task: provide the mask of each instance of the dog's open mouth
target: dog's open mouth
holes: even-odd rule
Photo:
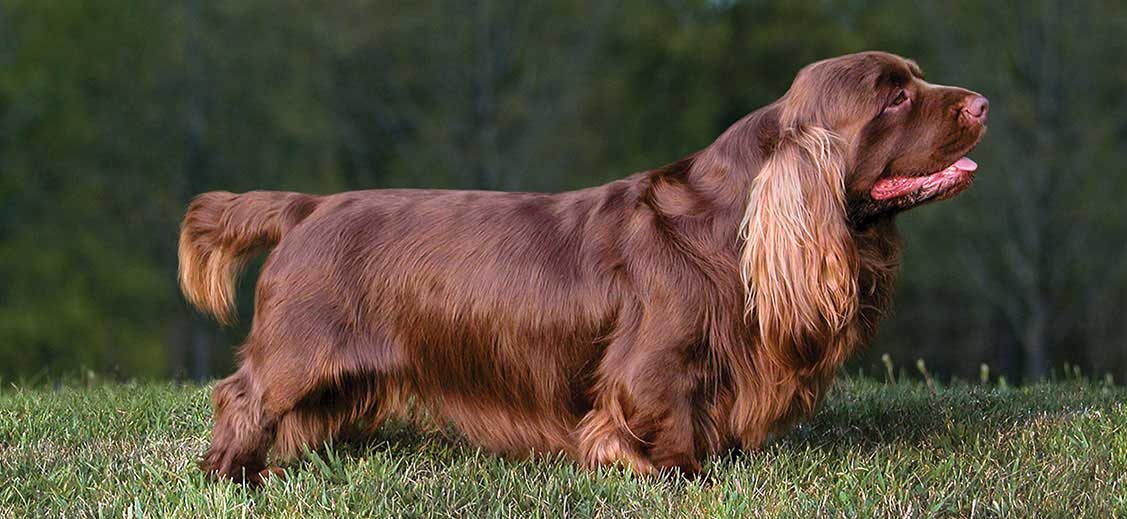
[[[950,197],[960,192],[970,185],[973,180],[974,174],[978,166],[973,160],[963,157],[944,169],[929,175],[914,177],[895,177],[879,179],[872,187],[870,193],[873,200],[887,200],[908,195],[915,195],[920,199],[938,197],[942,199]]]

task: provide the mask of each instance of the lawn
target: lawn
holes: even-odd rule
[[[619,468],[587,473],[565,459],[504,460],[479,451],[450,434],[420,433],[400,424],[385,425],[376,440],[366,444],[329,446],[290,468],[286,480],[272,479],[260,492],[205,480],[193,465],[209,435],[209,387],[166,384],[76,384],[55,388],[20,389],[8,383],[0,391],[0,516],[139,517],[351,516],[570,517],[674,517],[957,516],[1127,516],[1127,389],[1080,379],[1015,388],[959,383],[932,388],[917,382],[890,384],[865,379],[841,380],[815,417],[758,452],[732,454],[711,460],[704,476],[695,480],[637,477]]]

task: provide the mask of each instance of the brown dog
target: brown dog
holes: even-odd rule
[[[965,157],[985,131],[987,99],[964,89],[928,84],[915,63],[890,54],[867,51],[805,66],[783,98],[737,121],[709,147],[675,163],[598,187],[558,194],[407,190],[371,190],[320,196],[278,192],[206,193],[192,203],[182,225],[179,251],[183,291],[194,304],[227,322],[231,313],[235,274],[248,257],[274,246],[258,280],[253,328],[240,353],[239,370],[215,387],[215,427],[202,467],[213,474],[256,482],[270,452],[281,460],[359,427],[372,429],[410,397],[453,424],[475,444],[499,453],[564,452],[588,466],[620,462],[644,472],[672,467],[697,472],[703,458],[727,446],[758,447],[771,432],[812,411],[841,363],[871,337],[889,298],[900,254],[892,217],[904,209],[953,195],[970,185],[975,165]]]

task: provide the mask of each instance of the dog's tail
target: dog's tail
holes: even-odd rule
[[[233,313],[236,275],[250,258],[279,242],[287,231],[299,223],[315,210],[321,199],[309,195],[287,192],[256,191],[239,194],[218,191],[199,194],[191,203],[181,225],[179,243],[179,279],[182,291],[190,302],[200,310],[213,315],[223,324],[231,324],[234,320]]]

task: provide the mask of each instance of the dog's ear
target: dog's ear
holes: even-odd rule
[[[777,366],[800,371],[814,366],[857,312],[857,253],[847,222],[844,180],[846,165],[842,140],[830,131],[815,127],[784,129],[780,134],[777,146],[753,180],[748,203],[740,229],[744,241],[741,260],[741,274],[747,289],[745,315],[757,323],[764,353]]]

